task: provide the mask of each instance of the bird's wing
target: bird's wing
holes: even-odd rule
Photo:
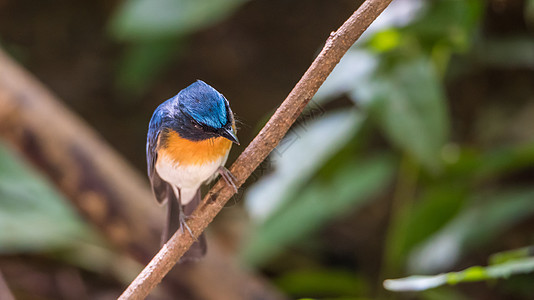
[[[155,196],[158,202],[162,203],[166,200],[168,191],[167,186],[168,184],[164,181],[161,178],[158,174],[155,169],[155,165],[157,160],[157,150],[159,135],[162,129],[162,113],[158,108],[154,113],[150,121],[148,133],[147,138],[146,150],[147,166],[147,171],[151,186]]]

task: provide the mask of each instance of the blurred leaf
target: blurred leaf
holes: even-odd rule
[[[472,39],[471,35],[474,34],[479,23],[484,9],[484,3],[480,0],[465,0],[461,1],[440,0],[431,2],[426,7],[426,12],[420,15],[423,16],[406,28],[407,32],[416,36],[424,48],[431,49],[437,45],[442,46],[447,44],[452,52],[465,51],[470,47]]]
[[[319,89],[313,99],[318,102],[326,102],[351,91],[356,88],[358,88],[360,84],[364,84],[374,71],[378,65],[378,57],[370,51],[360,50],[356,48],[351,48],[343,57],[338,65],[337,65],[324,83]]]
[[[244,254],[245,261],[252,265],[259,265],[280,252],[287,246],[302,238],[321,227],[327,222],[339,216],[356,209],[370,199],[374,195],[381,191],[390,180],[393,170],[393,163],[389,158],[382,156],[372,159],[347,161],[327,182],[318,178],[309,183],[306,188],[295,194],[291,200],[282,207],[257,229],[246,246]]]
[[[461,148],[457,145],[449,144],[442,153],[447,163],[442,180],[452,180],[456,182],[463,181],[472,185],[477,185],[482,184],[490,180],[494,180],[534,166],[534,141],[517,145],[502,146],[482,153],[477,149],[466,147]]]
[[[374,51],[379,52],[383,52],[390,51],[395,48],[398,47],[401,41],[401,35],[399,31],[393,29],[389,29],[376,33],[372,39],[370,40],[369,45]]]
[[[490,265],[496,265],[501,264],[519,259],[525,258],[534,256],[534,246],[528,246],[530,247],[525,247],[508,251],[501,252],[491,255],[490,260]]]
[[[415,275],[404,278],[396,279],[391,279],[385,280],[383,284],[385,289],[392,291],[400,292],[411,291],[421,291],[437,287],[443,285],[447,283],[447,274],[438,274],[440,275],[429,276],[425,276]]]
[[[123,40],[149,40],[183,36],[197,30],[215,23],[223,19],[237,9],[245,0],[204,0],[200,1],[192,0],[125,0],[111,19],[110,27],[111,31],[116,38]]]
[[[474,247],[483,245],[508,228],[534,213],[534,189],[523,189],[496,193],[490,196],[479,195],[477,199],[464,209],[441,230],[431,237],[421,245],[414,249],[410,255],[409,266],[412,271],[424,273],[434,272],[449,268],[468,250]]]
[[[119,65],[117,77],[117,85],[121,92],[131,95],[137,95],[145,90],[153,81],[157,79],[157,76],[180,51],[180,42],[175,40],[159,40],[155,41],[133,44],[128,47],[122,57]]]
[[[90,231],[71,209],[67,201],[48,184],[44,179],[4,145],[0,142],[0,229],[0,253],[11,253],[48,250],[67,245],[90,235]]]
[[[411,276],[399,279],[391,279],[384,281],[384,287],[391,291],[421,291],[447,284],[454,285],[463,282],[467,282],[482,281],[490,279],[508,278],[513,275],[518,274],[530,273],[534,271],[534,258],[524,258],[488,267],[474,266],[459,272],[453,272],[430,276]]]
[[[341,270],[322,269],[320,270],[301,270],[287,273],[275,279],[275,283],[283,292],[295,297],[306,295],[312,295],[315,297],[331,297],[340,295],[347,296],[359,296],[364,295],[368,292],[369,288],[368,284],[359,276],[353,273]]]
[[[204,0],[200,1],[190,0],[124,0],[110,20],[109,29],[112,35],[119,40],[132,42],[127,48],[121,60],[117,77],[117,85],[121,93],[126,93],[134,95],[144,92],[171,60],[176,57],[181,43],[186,35],[211,25],[225,18],[237,9],[246,0]]]
[[[312,120],[296,126],[280,143],[270,156],[275,168],[273,173],[262,177],[259,181],[248,189],[245,204],[250,214],[258,220],[264,220],[280,206],[286,200],[290,199],[316,172],[323,164],[352,138],[362,122],[362,118],[356,111],[350,110],[345,112],[330,113],[316,120]]]
[[[472,175],[475,180],[480,181],[487,180],[494,177],[506,175],[512,172],[530,167],[534,167],[534,142],[530,142],[523,144],[503,147],[490,151],[478,157],[476,161],[477,166],[472,166],[471,170],[474,174]]]
[[[447,72],[450,59],[454,53],[465,53],[471,48],[479,25],[484,9],[484,3],[480,0],[452,1],[447,0],[429,1],[425,13],[421,14],[421,18],[404,28],[401,40],[404,41],[404,50],[405,54],[424,53],[431,58],[437,74],[442,78]]]
[[[449,127],[449,123],[445,101],[445,97],[439,80],[429,60],[422,58],[400,61],[388,69],[379,71],[365,84],[354,90],[351,96],[357,103],[361,103],[377,120],[391,141],[399,147],[411,155],[424,166],[433,171],[438,171],[441,165],[440,153],[447,139]]]
[[[391,235],[391,244],[388,248],[388,260],[396,265],[401,265],[405,260],[410,251],[415,246],[425,240],[449,222],[460,210],[465,203],[466,198],[468,194],[467,182],[444,182],[441,184],[430,187],[424,191],[422,195],[414,206],[408,213],[404,214],[398,224],[393,227]]]

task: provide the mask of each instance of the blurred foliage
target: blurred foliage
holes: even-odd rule
[[[377,157],[366,161],[360,160],[348,161],[328,179],[317,178],[313,180],[282,206],[256,231],[254,236],[249,242],[249,246],[246,250],[245,256],[248,263],[253,264],[258,264],[263,262],[279,252],[288,244],[293,243],[309,233],[322,227],[328,221],[336,217],[347,213],[347,211],[363,204],[384,187],[392,173],[390,160],[384,157]]]
[[[296,126],[293,131],[271,156],[273,171],[256,183],[247,191],[246,206],[257,224],[243,252],[245,261],[256,266],[271,266],[287,252],[301,252],[332,221],[357,213],[363,206],[386,197],[392,200],[380,273],[381,279],[413,272],[433,273],[449,270],[468,254],[489,244],[514,226],[534,216],[534,194],[531,188],[515,182],[501,182],[502,178],[534,169],[532,136],[517,139],[495,148],[491,143],[465,144],[453,130],[450,110],[451,100],[446,92],[448,84],[467,74],[475,67],[502,68],[532,68],[533,39],[521,34],[505,38],[482,34],[481,30],[486,2],[477,0],[461,1],[405,1],[394,2],[341,61],[313,100],[324,107],[345,97],[352,100],[354,108],[348,108],[344,114],[328,110],[313,120]],[[519,258],[513,261],[507,260],[486,268],[474,267],[460,272],[423,278],[408,278],[406,284],[425,282],[427,287],[448,283],[508,277],[513,274],[532,271],[531,258]],[[284,275],[277,279],[278,286],[298,298],[307,294],[319,297],[350,296],[340,287],[337,293],[324,295],[308,285],[309,273],[292,271],[289,278]],[[438,289],[420,295],[425,299],[447,299],[451,295],[458,299],[463,297],[461,292],[448,289]],[[525,17],[530,19],[533,1],[526,1]],[[363,276],[357,269],[344,270],[356,279]],[[377,144],[377,135],[383,137],[388,146]],[[320,286],[321,291],[328,290],[326,279]],[[361,290],[372,290],[372,284],[368,285]],[[360,291],[359,296],[371,295]],[[354,232],[360,229],[348,228]]]
[[[73,266],[87,272],[101,276],[109,276],[124,285],[131,281],[132,275],[139,273],[140,265],[132,259],[116,252],[102,237],[73,210],[72,205],[55,188],[51,183],[4,143],[0,142],[0,254],[8,258],[20,256],[24,259],[25,255],[34,255],[41,258],[50,267],[43,269],[52,276],[56,276],[57,269],[73,271]],[[17,271],[20,277],[29,272],[35,272],[28,278],[17,278],[16,283],[19,279],[26,280],[34,285],[41,282],[45,277],[39,275],[38,271],[28,265]],[[36,299],[42,296],[42,290],[30,290],[30,298],[20,297],[26,299]],[[13,264],[6,264],[2,266],[10,270],[19,263],[15,258]],[[53,268],[51,262],[57,265]]]
[[[222,19],[235,10],[245,0],[206,0],[202,1],[188,0],[126,0],[122,4],[111,21],[112,31],[117,38],[122,40],[137,41],[155,40],[165,38],[171,38],[179,36],[184,36],[199,29],[204,28]]]
[[[130,260],[113,253],[109,246],[72,208],[69,202],[36,170],[3,143],[0,143],[0,229],[0,253],[4,255],[27,254],[35,253],[42,254],[54,260],[65,262],[89,271],[101,273],[110,272],[128,282],[132,269],[136,270],[140,267]]]
[[[275,173],[263,177],[261,181],[247,191],[249,196],[246,204],[255,218],[262,218],[271,213],[274,208],[287,198],[295,196],[308,179],[317,171],[319,167],[323,164],[349,142],[348,136],[353,136],[359,129],[363,120],[359,114],[354,111],[333,113],[312,123],[308,123],[306,127],[297,128],[289,134],[275,151],[271,160],[275,167]],[[322,140],[321,145],[316,142],[318,137]],[[304,151],[306,156],[302,155]]]
[[[4,254],[27,252],[37,252],[57,250],[68,247],[74,243],[90,239],[91,232],[70,207],[67,202],[45,179],[2,143],[0,143],[0,226],[0,252]]]
[[[236,10],[246,0],[204,0],[200,1],[192,0],[124,0],[117,9],[109,24],[109,30],[112,37],[118,41],[127,43],[125,52],[118,67],[117,86],[121,91],[131,94],[138,94],[143,92],[158,76],[160,72],[164,70],[171,60],[178,56],[187,36],[224,19]]]
[[[348,141],[347,136],[353,136],[362,121],[356,113],[351,111],[332,113],[310,124],[300,133],[296,130],[286,138],[286,143],[292,141],[286,150],[278,148],[274,162],[277,167],[275,173],[265,178],[249,190],[247,204],[253,214],[259,218],[268,214],[272,215],[258,231],[245,251],[246,260],[251,264],[259,264],[282,249],[290,242],[320,227],[326,222],[345,212],[349,208],[362,203],[386,184],[392,172],[390,159],[384,156],[378,156],[366,161],[356,160],[344,161],[341,168],[328,173],[323,171],[324,176],[311,179],[305,175],[312,175],[326,158],[330,158]],[[319,146],[316,142],[319,138],[323,141]],[[331,201],[325,202],[325,197]]]
[[[410,260],[415,263],[409,267],[417,272],[428,273],[444,269],[455,263],[460,255],[470,248],[488,243],[498,234],[523,220],[534,213],[533,203],[534,199],[534,190],[530,189],[512,191],[501,191],[497,194],[473,199],[440,230],[434,233],[432,237],[414,249]]]
[[[446,140],[448,132],[448,126],[447,113],[445,107],[444,95],[434,70],[429,60],[425,58],[411,59],[400,58],[397,62],[382,69],[377,70],[367,78],[367,83],[354,90],[351,96],[362,107],[365,112],[375,119],[392,143],[412,156],[420,163],[432,171],[437,171],[440,167],[441,162],[439,154]]]

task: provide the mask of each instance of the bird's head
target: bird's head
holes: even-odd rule
[[[200,80],[199,80],[179,92],[176,98],[179,112],[183,115],[180,130],[182,135],[197,140],[212,138],[218,136],[223,137],[237,144],[239,144],[236,134],[234,117],[228,102],[225,97],[211,86]]]

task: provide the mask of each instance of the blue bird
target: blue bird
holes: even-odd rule
[[[218,174],[237,191],[232,174],[224,167],[231,147],[233,143],[239,144],[236,134],[234,117],[228,102],[224,96],[209,85],[202,81],[198,80],[158,106],[154,112],[150,121],[147,137],[146,151],[148,171],[148,175],[155,197],[159,203],[167,203],[167,223],[162,235],[162,244],[166,242],[178,229],[190,231],[185,222],[187,216],[191,214],[201,201],[200,186],[214,179]],[[198,258],[204,255],[206,251],[206,242],[203,234],[193,245],[184,256],[185,260]]]

